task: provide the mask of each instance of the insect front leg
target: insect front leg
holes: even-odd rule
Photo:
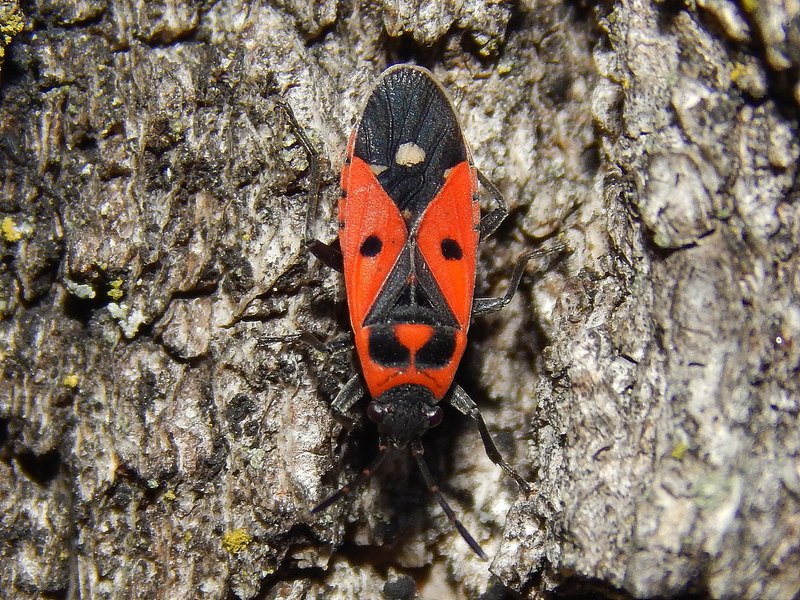
[[[334,415],[348,422],[352,427],[357,422],[349,413],[352,408],[367,393],[359,375],[354,375],[341,389],[331,405]],[[311,510],[312,514],[323,511],[348,494],[368,481],[386,458],[388,451],[388,446],[380,444],[379,453],[370,465],[361,471],[361,473]]]
[[[341,389],[334,400],[331,405],[331,409],[337,417],[344,419],[346,421],[354,424],[357,420],[349,414],[351,410],[360,400],[366,396],[367,392],[362,381],[358,374],[352,377]]]
[[[496,446],[479,409],[475,403],[464,390],[460,386],[455,384],[450,399],[450,404],[463,414],[476,421],[481,438],[485,448],[485,451],[490,460],[499,466],[516,481],[521,490],[526,494],[531,493],[531,487],[513,467],[505,460]]]
[[[298,333],[281,336],[266,336],[259,339],[260,343],[301,343],[329,356],[334,356],[344,352],[350,352],[354,350],[353,336],[352,332],[348,331],[340,334],[326,342],[321,340],[311,332],[303,331]],[[357,421],[350,413],[352,408],[367,392],[359,376],[355,375],[342,387],[331,405],[331,409],[335,416],[351,426],[355,425]]]
[[[334,242],[327,244],[315,238],[313,232],[319,202],[321,183],[321,154],[313,145],[305,130],[298,122],[290,105],[284,99],[277,99],[277,105],[286,115],[293,133],[297,138],[306,153],[310,172],[310,182],[309,197],[303,236],[303,243],[311,253],[327,266],[343,273],[343,260],[338,238]]]

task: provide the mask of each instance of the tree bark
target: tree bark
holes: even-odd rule
[[[591,7],[578,3],[484,0],[200,2],[109,0],[44,0],[24,4],[0,2],[1,343],[0,430],[0,588],[8,598],[459,598],[544,597],[550,592],[638,598],[694,594],[714,598],[791,598],[800,592],[800,383],[800,218],[797,181],[800,50],[800,9],[790,3],[713,0],[684,4],[631,0]],[[429,66],[453,97],[477,165],[502,189],[513,209],[509,220],[481,252],[478,295],[502,294],[517,255],[561,238],[571,252],[539,260],[506,310],[475,322],[459,380],[476,399],[504,454],[537,489],[527,498],[485,457],[477,431],[453,410],[424,440],[433,474],[467,528],[491,556],[489,565],[474,557],[427,492],[409,457],[399,452],[367,485],[318,516],[308,510],[366,465],[377,451],[375,433],[365,421],[351,429],[334,420],[327,405],[356,367],[345,357],[270,339],[303,330],[327,340],[348,329],[341,279],[307,255],[301,244],[310,181],[308,160],[278,103],[287,102],[325,159],[318,236],[333,238],[338,169],[367,89],[384,67],[399,61]]]

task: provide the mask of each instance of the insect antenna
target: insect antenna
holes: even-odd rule
[[[388,454],[388,446],[381,444],[379,447],[379,453],[367,467],[362,470],[359,474],[349,482],[343,486],[336,492],[312,509],[310,513],[315,514],[324,511],[341,498],[349,494],[355,489],[367,482],[385,460]]]
[[[412,442],[411,451],[417,462],[428,489],[435,494],[440,505],[447,517],[471,549],[484,561],[488,560],[487,556],[480,546],[456,517],[454,512],[442,494],[431,473],[424,459],[424,449],[420,440],[417,439]]]

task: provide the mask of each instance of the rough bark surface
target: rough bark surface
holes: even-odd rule
[[[641,598],[693,594],[715,598],[793,598],[800,590],[800,230],[797,111],[800,100],[800,10],[796,3],[709,0],[682,3],[629,0],[592,7],[549,0],[202,1],[142,0],[41,0],[0,3],[0,249],[0,509],[0,596],[11,598],[461,598],[542,597],[551,591]],[[384,67],[405,60],[430,67],[454,97],[478,166],[507,194],[513,215],[482,252],[479,294],[502,294],[516,256],[559,234],[573,252],[538,264],[508,309],[475,323],[460,380],[478,401],[505,454],[537,488],[528,499],[484,456],[478,433],[453,411],[425,440],[431,466],[462,520],[493,558],[481,563],[451,528],[405,455],[395,456],[369,486],[316,517],[307,511],[374,456],[376,436],[365,423],[350,431],[332,418],[327,404],[352,371],[348,358],[266,339],[304,329],[328,339],[347,329],[341,282],[300,247],[308,185],[308,161],[276,101],[288,102],[325,158],[319,236],[332,238],[337,167],[365,92]]]

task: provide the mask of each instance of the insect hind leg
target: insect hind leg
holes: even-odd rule
[[[474,317],[489,314],[498,311],[510,303],[517,291],[528,262],[535,254],[533,251],[522,255],[516,262],[507,291],[502,297],[495,297],[475,298],[473,302],[472,316]]]
[[[465,391],[459,385],[455,385],[450,400],[451,405],[463,414],[476,421],[481,438],[484,445],[485,451],[490,460],[499,466],[510,476],[515,480],[523,493],[528,494],[532,491],[529,483],[505,460],[495,444],[478,407]]]
[[[498,189],[481,171],[476,169],[477,177],[480,182],[492,196],[497,206],[490,212],[481,218],[480,225],[480,240],[482,241],[493,234],[498,228],[508,215],[508,210],[507,203],[503,195]]]
[[[308,249],[317,259],[327,266],[341,273],[344,271],[343,262],[343,257],[338,237],[338,238],[329,244],[327,244],[317,239],[312,239],[305,242]]]
[[[298,121],[290,105],[284,99],[277,99],[277,105],[287,116],[290,128],[305,151],[309,165],[310,177],[310,184],[308,204],[303,235],[303,244],[323,263],[339,272],[343,272],[343,259],[338,239],[329,245],[315,238],[313,232],[319,202],[321,185],[321,154],[313,145],[305,130]]]

